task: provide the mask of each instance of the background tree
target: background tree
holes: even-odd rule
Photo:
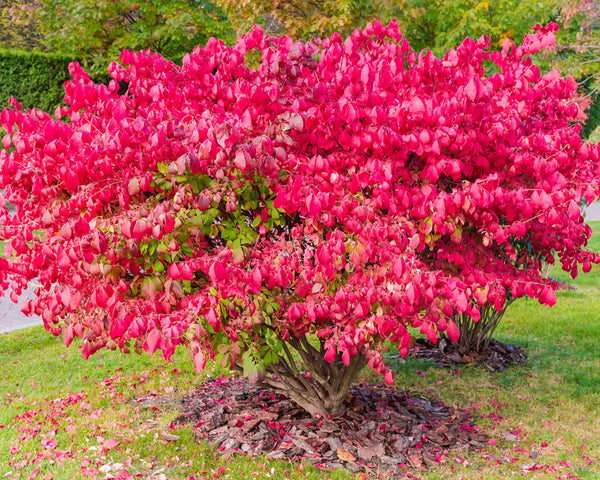
[[[21,9],[20,23],[37,22],[40,32],[44,35],[43,43],[55,51],[78,59],[95,74],[104,73],[110,61],[117,60],[122,49],[139,50],[149,48],[159,52],[169,59],[176,60],[196,45],[205,43],[210,36],[227,39],[231,33],[227,17],[211,1],[183,0],[97,0],[38,0],[32,8]]]
[[[588,138],[592,132],[600,123],[600,3],[596,0],[568,0],[560,3],[561,9],[560,21],[562,28],[558,36],[556,51],[543,59],[552,67],[558,67],[561,71],[573,75],[578,81],[579,88],[582,95],[582,105],[586,107],[586,117],[582,132],[583,138]]]
[[[0,3],[0,47],[5,48],[27,50],[44,47],[41,42],[43,36],[39,33],[37,22],[32,19],[24,21],[24,12],[30,13],[35,6],[37,0],[2,0]]]
[[[261,24],[269,34],[285,34],[297,39],[310,39],[313,35],[324,36],[337,32],[344,36],[350,34],[354,29],[363,27],[369,21],[382,12],[377,3],[367,0],[291,0],[246,0],[242,2],[235,0],[217,0],[218,4],[226,11],[239,34],[249,31],[254,24]]]
[[[377,2],[362,0],[345,0],[337,2],[326,0],[302,0],[298,1],[280,0],[249,0],[242,2],[231,0],[217,0],[218,4],[228,13],[239,33],[247,32],[255,22],[261,24],[271,33],[285,34],[297,39],[310,39],[313,34],[324,35],[336,31],[345,36],[375,18],[385,23],[394,18],[398,20],[400,28],[417,51],[427,48],[431,49],[438,55],[443,55],[447,49],[454,47],[467,36],[477,38],[482,35],[490,36],[493,44],[500,45],[505,38],[511,38],[518,42],[538,23],[545,24],[555,19],[557,13],[556,0],[539,0],[531,1],[503,0],[384,0]]]
[[[590,94],[600,91],[600,0],[570,0],[564,4],[561,13],[563,28],[558,37],[558,44],[556,49],[558,54],[557,63],[561,70],[567,71],[576,78],[580,78],[580,83]]]
[[[490,36],[492,45],[500,46],[505,38],[510,38],[519,43],[535,24],[546,24],[555,19],[556,15],[554,0],[537,0],[531,1],[503,0],[407,0],[403,2],[388,2],[383,5],[382,12],[384,16],[398,18],[401,28],[416,50],[427,48],[431,49],[438,55],[444,55],[447,50],[456,46],[467,36],[476,39],[482,35]]]

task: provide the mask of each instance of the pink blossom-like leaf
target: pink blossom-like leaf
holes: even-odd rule
[[[99,446],[103,449],[110,450],[116,448],[120,443],[120,441],[114,438],[109,438],[111,439],[104,440],[104,442]]]
[[[144,347],[147,353],[151,355],[156,351],[160,344],[162,336],[160,331],[157,329],[153,329],[147,337]]]
[[[452,320],[448,320],[446,331],[449,338],[455,343],[458,341],[460,335],[460,331],[456,325]]]

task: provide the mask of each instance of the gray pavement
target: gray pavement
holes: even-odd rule
[[[32,297],[33,293],[30,289],[21,295],[19,304],[16,304],[11,301],[8,294],[0,298],[0,334],[4,334],[15,330],[41,324],[43,323],[41,317],[37,316],[28,317],[21,313],[20,308],[20,304],[28,297]],[[586,221],[595,221],[600,220],[600,203],[594,203],[585,209],[585,215]]]
[[[43,323],[41,317],[35,315],[30,317],[25,316],[20,310],[21,304],[28,298],[33,298],[34,295],[32,289],[27,289],[19,298],[19,303],[17,304],[13,303],[10,298],[10,290],[6,292],[5,296],[0,297],[0,334],[4,334],[19,329],[41,324]]]
[[[592,203],[592,204],[584,209],[585,217],[586,221],[595,221],[600,220],[600,203]]]

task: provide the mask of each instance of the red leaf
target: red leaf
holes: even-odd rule
[[[455,323],[451,320],[448,320],[446,331],[449,338],[455,343],[457,342],[460,336],[460,332],[458,328]]]
[[[246,171],[247,165],[247,154],[246,152],[242,150],[238,150],[234,158],[234,165],[239,169],[242,171]]]
[[[127,187],[128,194],[132,197],[136,195],[136,194],[140,192],[140,184],[138,179],[137,178],[133,178],[129,180]]]
[[[72,325],[67,325],[69,326],[64,327],[62,332],[63,334],[63,341],[66,347],[69,347],[72,342],[74,336],[73,333],[73,329]]]
[[[250,277],[251,284],[255,289],[259,289],[261,287],[262,281],[262,274],[259,268],[257,267],[256,267],[252,269]]]
[[[194,274],[190,266],[186,263],[181,263],[179,266],[179,271],[182,279],[185,280],[190,281],[194,279]]]
[[[132,480],[134,477],[125,469],[117,476],[115,480]]]
[[[169,277],[174,280],[177,280],[182,277],[177,263],[174,263],[170,265],[168,269]]]
[[[152,355],[156,351],[159,346],[161,342],[162,336],[161,332],[157,329],[153,329],[147,336],[146,341],[144,345],[144,349],[148,354]]]
[[[465,87],[465,92],[468,98],[472,101],[474,101],[477,97],[477,89],[476,84],[474,78],[471,78],[470,80]]]
[[[578,220],[581,216],[581,211],[579,207],[575,201],[571,200],[569,203],[568,208],[568,215],[571,220]]]
[[[344,365],[348,366],[350,362],[350,354],[348,350],[345,350],[342,354],[342,361]]]
[[[414,304],[415,296],[415,288],[414,286],[411,282],[406,288],[406,297],[408,301],[409,304]]]
[[[556,294],[553,288],[549,287],[545,287],[545,301],[546,305],[551,306],[555,305],[557,300]]]
[[[289,124],[291,129],[297,131],[302,131],[304,128],[304,120],[301,115],[294,115],[291,119],[290,117]]]
[[[468,305],[466,296],[465,295],[461,290],[455,298],[455,302],[458,309],[460,313],[462,313],[466,311]]]
[[[63,305],[68,308],[70,306],[72,298],[71,291],[70,287],[65,287],[61,293],[60,295],[60,299]]]
[[[221,262],[217,260],[211,266],[209,270],[209,275],[214,283],[224,280],[227,276],[227,272],[224,266]]]
[[[329,362],[330,363],[334,361],[335,360],[336,352],[336,348],[334,345],[330,345],[327,349],[324,357],[325,361]]]
[[[307,205],[309,213],[311,216],[316,217],[318,216],[322,208],[322,206],[321,202],[318,197],[314,194],[310,194],[307,198]]]
[[[164,225],[164,232],[165,234],[169,234],[173,229],[175,225],[175,220],[172,216],[167,214],[166,216],[165,214]]]
[[[58,444],[57,440],[55,438],[52,438],[48,439],[42,439],[42,448],[48,450],[55,450]]]
[[[423,102],[419,97],[416,96],[411,100],[410,107],[411,112],[416,113],[421,113],[426,111],[425,106]]]
[[[104,441],[100,446],[100,448],[110,450],[116,448],[120,443],[120,441],[114,438],[112,438]]]
[[[62,249],[58,251],[57,256],[57,263],[59,267],[63,270],[67,270],[71,268],[71,261],[65,250]]]
[[[194,360],[195,368],[197,372],[201,372],[204,370],[206,363],[206,357],[204,353],[200,349],[194,356]]]
[[[75,224],[75,231],[76,231],[78,235],[85,235],[89,233],[90,232],[90,228],[89,223],[82,218],[80,218]]]

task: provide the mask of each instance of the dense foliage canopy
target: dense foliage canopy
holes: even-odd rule
[[[581,142],[578,127],[570,123],[578,108],[571,100],[577,85],[554,71],[542,76],[529,56],[554,43],[553,25],[539,29],[518,47],[506,39],[500,51],[489,50],[489,39],[466,39],[442,58],[413,51],[394,23],[384,27],[376,21],[344,40],[338,35],[307,43],[267,36],[258,27],[231,48],[214,39],[185,56],[180,67],[156,53],[123,51],[120,64],[112,64],[110,85],[94,84],[77,63],[70,66],[73,79],[66,86],[66,106],[52,115],[36,110],[25,112],[16,105],[0,115],[6,134],[0,154],[0,186],[17,209],[14,217],[0,205],[0,239],[6,240],[6,259],[0,259],[1,289],[12,288],[13,299],[33,279],[41,285],[22,310],[42,315],[46,328],[69,344],[74,336],[82,337],[84,357],[102,348],[161,350],[168,359],[178,344],[187,344],[200,370],[211,356],[284,393],[315,414],[338,410],[350,384],[365,364],[392,382],[392,373],[384,364],[383,350],[389,341],[406,355],[415,328],[434,341],[440,331],[455,339],[459,333],[451,317],[464,313],[477,320],[481,308],[491,305],[501,311],[508,297],[528,296],[552,306],[556,284],[539,274],[542,262],[559,262],[575,276],[580,262],[586,272],[599,257],[582,249],[592,233],[580,214],[579,203],[598,196],[598,148]],[[119,96],[119,81],[128,91]]]

